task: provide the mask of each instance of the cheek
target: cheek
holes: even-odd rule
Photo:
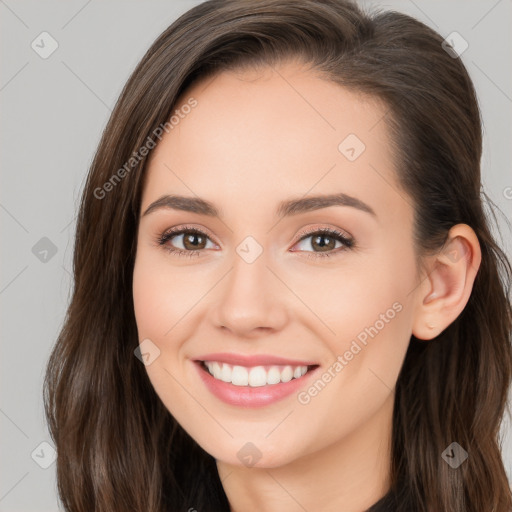
[[[341,335],[336,336],[335,341],[330,344],[332,359],[325,367],[323,373],[307,388],[298,397],[301,409],[307,419],[308,428],[312,432],[321,432],[322,440],[316,441],[320,445],[328,444],[359,430],[375,415],[381,413],[385,405],[392,401],[394,390],[410,338],[409,304],[396,301],[390,305],[387,300],[382,300],[383,307],[367,302],[362,313],[355,300],[343,314],[344,325],[338,324]],[[380,314],[385,315],[382,320]]]
[[[185,334],[177,331],[182,329],[185,322],[179,323],[180,318],[184,315],[182,303],[176,289],[176,285],[170,286],[169,266],[165,264],[165,258],[158,258],[150,249],[137,252],[133,276],[133,292],[134,308],[139,340],[139,344],[149,339],[153,345],[149,345],[153,354],[158,354],[145,368],[154,390],[171,413],[175,415],[180,411],[185,409],[186,398],[177,382],[173,377],[182,371],[178,364],[181,345],[175,341]]]
[[[402,262],[400,269],[395,268],[397,263],[380,258],[375,261],[354,264],[322,275],[318,273],[313,280],[311,276],[287,275],[288,282],[293,283],[293,288],[313,314],[302,316],[309,319],[312,328],[328,342],[333,352],[339,354],[348,349],[352,340],[357,339],[363,343],[377,336],[381,339],[396,336],[395,330],[406,333],[400,324],[411,325],[410,320],[411,310],[407,307],[411,298],[410,292],[415,286],[415,268],[407,262]]]
[[[343,389],[364,402],[376,391],[375,386],[387,386],[390,390],[394,387],[408,347],[412,330],[413,314],[413,294],[409,293],[416,287],[416,267],[413,253],[407,254],[402,253],[400,258],[390,252],[389,254],[382,253],[368,262],[359,262],[347,271],[334,275],[325,289],[322,302],[317,303],[319,316],[323,318],[335,334],[325,337],[329,344],[331,359],[329,364],[333,364],[338,356],[342,357],[343,370],[336,374],[342,377],[336,381]]]
[[[139,339],[157,337],[156,333],[164,334],[163,315],[158,305],[161,300],[161,286],[155,277],[157,274],[156,269],[146,264],[144,255],[138,255],[135,264],[133,278],[133,295],[135,315],[139,334]]]
[[[196,303],[203,293],[200,288],[201,280],[183,268],[174,267],[167,261],[164,252],[153,248],[143,248],[137,255],[134,268],[133,279],[133,295],[135,314],[140,337],[154,337],[157,342],[170,337],[170,332],[186,315],[192,306]]]

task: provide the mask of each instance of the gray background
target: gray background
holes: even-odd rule
[[[71,284],[70,274],[76,209],[85,177],[101,133],[116,99],[130,72],[152,42],[176,17],[199,1],[74,0],[65,2],[34,0],[0,0],[1,52],[0,98],[1,112],[1,154],[2,185],[0,193],[1,259],[0,285],[2,354],[0,416],[1,442],[0,512],[58,511],[55,474],[50,447],[41,443],[51,443],[43,415],[42,388],[45,365],[64,318]],[[511,129],[512,95],[512,1],[445,1],[405,0],[372,3],[410,14],[436,29],[444,37],[457,30],[470,45],[461,57],[474,81],[479,97],[484,123],[483,181],[486,191],[508,218],[512,217]],[[50,33],[60,46],[49,58],[43,60],[30,45],[44,31]],[[510,478],[512,474],[512,443],[508,419],[503,425],[505,463]],[[504,240],[502,244],[510,255],[511,233],[501,217]]]

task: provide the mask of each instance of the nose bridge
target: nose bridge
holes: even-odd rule
[[[239,335],[248,335],[251,331],[261,328],[272,329],[280,329],[286,321],[286,314],[285,299],[279,281],[269,269],[268,253],[252,237],[248,237],[237,246],[231,270],[223,281],[215,315],[217,325],[227,328]]]

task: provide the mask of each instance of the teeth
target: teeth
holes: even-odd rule
[[[257,387],[266,385],[266,381],[267,375],[265,369],[261,366],[251,368],[248,374],[248,384],[252,387]]]
[[[247,386],[249,377],[248,372],[246,368],[241,366],[234,366],[232,372],[231,381],[233,385],[242,386]]]
[[[219,363],[215,362],[213,364],[213,374],[216,379],[220,379],[221,375],[221,369]]]
[[[228,383],[231,382],[231,369],[228,364],[223,364],[222,367],[222,369],[220,377],[221,380]]]
[[[281,373],[281,381],[284,382],[288,382],[293,379],[294,371],[291,366],[286,366],[282,372]]]
[[[270,368],[267,374],[267,384],[272,385],[281,382],[281,377],[280,372],[278,368],[274,366]]]
[[[284,383],[302,377],[308,370],[307,366],[297,366],[293,367],[289,365],[283,366],[272,366],[267,369],[262,366],[251,367],[249,368],[242,366],[235,365],[233,366],[226,363],[221,363],[214,361],[205,361],[204,363],[208,369],[209,373],[213,375],[216,379],[238,386],[242,386],[259,387],[267,385],[274,385],[282,382]]]

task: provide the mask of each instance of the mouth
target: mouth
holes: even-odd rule
[[[320,365],[313,361],[283,358],[269,354],[240,354],[224,352],[217,352],[203,355],[191,360],[196,368],[200,379],[211,394],[220,400],[230,405],[244,408],[268,406],[300,392],[320,371]]]
[[[219,381],[241,387],[256,387],[271,386],[283,383],[287,383],[293,380],[301,380],[307,373],[316,369],[320,365],[268,365],[246,366],[230,364],[222,361],[207,360],[203,361],[196,361],[204,371],[209,373],[213,378]]]

